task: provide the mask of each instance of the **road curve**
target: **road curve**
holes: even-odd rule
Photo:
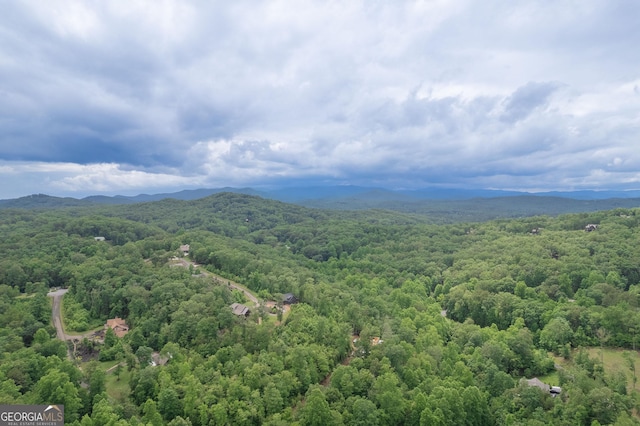
[[[226,284],[229,288],[237,290],[243,292],[247,299],[254,303],[256,307],[260,306],[259,299],[254,295],[247,289],[239,284],[232,281],[228,279],[208,271],[203,268],[198,268],[198,272],[203,275],[213,277],[216,282],[220,284]],[[179,259],[178,261],[180,265],[187,268],[190,266],[197,268],[197,266],[194,262],[183,259]]]

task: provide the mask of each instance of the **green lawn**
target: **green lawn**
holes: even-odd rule
[[[640,390],[640,386],[637,382],[634,389],[633,377],[633,373],[623,355],[624,352],[629,352],[631,355],[636,367],[636,375],[640,374],[640,357],[637,351],[626,351],[619,349],[610,349],[606,348],[602,349],[595,347],[587,349],[590,357],[595,358],[599,360],[603,360],[605,374],[608,374],[620,371],[624,372],[627,376],[628,386],[628,390]]]
[[[101,360],[100,365],[104,371],[105,369],[105,371],[113,367],[120,362],[123,362],[120,360],[113,360],[111,361],[102,361]],[[127,367],[123,366],[124,367],[126,368]]]
[[[559,377],[557,371],[554,371],[550,373],[543,376],[538,376],[539,379],[543,382],[551,386],[559,386]]]
[[[131,372],[127,371],[126,365],[123,365],[118,381],[118,378],[113,371],[107,374],[106,379],[106,389],[108,396],[114,400],[119,401],[124,401],[128,398],[130,391],[129,387],[129,383],[131,378]]]
[[[105,385],[107,394],[109,398],[118,401],[125,401],[128,397],[130,392],[129,385],[131,377],[131,372],[127,370],[127,366],[122,360],[118,361],[114,360],[115,361],[109,361],[99,362],[98,368],[106,372]],[[118,378],[115,373],[115,369],[108,372],[106,371],[116,366],[118,363],[122,363],[122,367]],[[80,364],[81,371],[87,363]]]
[[[27,294],[21,294],[15,297],[17,299],[22,299],[33,298],[38,293],[29,293]]]
[[[624,373],[627,377],[627,386],[629,391],[635,390],[640,392],[640,383],[636,383],[634,388],[633,376],[633,372],[629,367],[628,363],[623,356],[624,351],[631,354],[636,367],[636,376],[640,376],[640,356],[637,351],[617,349],[605,348],[602,350],[598,347],[585,348],[590,357],[603,362],[605,374],[611,374],[620,371]],[[539,377],[544,383],[554,384],[554,379],[557,383],[558,376],[556,371],[545,376]],[[564,360],[562,357],[554,357],[555,363],[562,366],[569,365],[571,361]],[[574,356],[575,354],[577,350],[574,350]]]

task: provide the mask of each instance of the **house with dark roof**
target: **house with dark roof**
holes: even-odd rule
[[[231,306],[232,311],[234,315],[246,317],[249,316],[250,312],[251,312],[250,309],[246,306],[242,304],[238,303],[233,303]]]
[[[287,294],[283,294],[282,298],[282,302],[285,304],[293,304],[298,303],[298,299],[294,294],[290,293],[285,293]]]

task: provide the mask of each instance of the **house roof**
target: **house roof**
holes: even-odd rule
[[[549,385],[546,384],[540,380],[536,377],[535,378],[529,379],[527,380],[527,384],[530,386],[534,386],[539,388],[546,392],[550,392],[551,389]]]
[[[122,337],[128,333],[129,328],[124,319],[117,317],[113,319],[108,319],[105,328],[110,328],[113,330],[117,337]]]
[[[246,306],[242,304],[237,303],[233,303],[231,306],[232,312],[236,315],[242,316],[246,316],[250,313],[250,309]]]
[[[292,293],[285,293],[287,294],[283,294],[282,298],[283,302],[288,303],[296,303],[298,300],[296,296]]]
[[[128,328],[125,320],[121,318],[117,317],[116,318],[107,320],[107,326],[111,328],[113,328],[117,326],[123,326]]]
[[[153,352],[151,357],[152,359],[152,365],[156,366],[159,365],[165,365],[168,361],[170,357],[165,356],[161,356],[159,352]]]

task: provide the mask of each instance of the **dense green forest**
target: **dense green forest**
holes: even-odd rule
[[[141,195],[133,197],[118,196],[114,197],[93,196],[81,199],[53,197],[41,193],[15,199],[0,200],[0,209],[28,209],[35,210],[106,205],[123,205],[164,200],[189,200],[198,199],[220,192],[230,192],[255,196],[287,202],[310,208],[347,211],[382,210],[417,215],[424,221],[435,224],[445,224],[486,221],[504,218],[517,218],[541,215],[555,215],[574,213],[583,213],[621,208],[635,208],[640,206],[640,198],[629,198],[628,194],[611,192],[611,197],[601,198],[597,193],[535,194],[525,194],[505,196],[483,196],[465,197],[472,194],[452,192],[451,197],[462,196],[462,198],[438,198],[443,196],[440,190],[430,194],[436,198],[413,197],[405,194],[379,190],[370,190],[347,196],[343,194],[350,188],[333,187],[321,189],[306,188],[308,198],[302,196],[300,190],[293,190],[291,195],[283,190],[270,194],[262,194],[248,188],[242,189],[205,189],[153,195]],[[579,197],[583,196],[592,198],[569,198],[572,194]]]
[[[241,425],[245,424],[356,425],[639,425],[635,370],[640,327],[640,209],[629,208],[587,213],[436,225],[429,216],[377,210],[339,211],[312,209],[241,194],[223,193],[195,201],[174,200],[115,206],[80,206],[42,210],[0,209],[0,403],[64,403],[66,423],[85,425]],[[101,340],[79,339],[70,360],[67,343],[56,338],[49,289],[69,288],[63,299],[64,322],[68,334],[82,334],[117,316],[126,320],[130,331],[120,339],[109,329]],[[558,396],[522,380],[535,377],[562,389]],[[240,283],[260,299],[258,307],[230,283]],[[235,315],[229,306],[242,302],[252,310],[247,317]],[[280,309],[285,293],[293,293],[300,302]],[[180,247],[189,244],[186,257]]]

